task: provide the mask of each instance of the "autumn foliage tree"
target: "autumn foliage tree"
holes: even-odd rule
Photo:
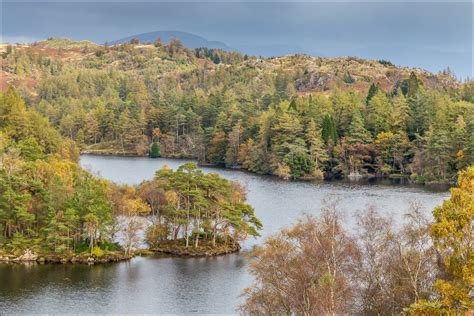
[[[435,219],[433,223],[427,218],[421,204],[412,201],[400,226],[395,226],[390,217],[382,214],[370,206],[358,214],[354,232],[344,230],[337,205],[332,198],[322,210],[320,217],[304,216],[293,227],[284,229],[267,239],[262,246],[255,249],[250,256],[250,271],[255,277],[255,283],[244,291],[245,303],[239,307],[244,314],[259,314],[336,315],[340,314],[385,315],[407,314],[420,315],[455,315],[472,312],[472,218],[474,169],[470,167],[459,175],[458,187],[451,190],[452,196],[433,212]]]
[[[472,294],[474,283],[474,254],[473,250],[474,234],[473,228],[474,212],[474,167],[469,167],[465,170],[460,172],[458,179],[457,187],[451,189],[451,197],[433,211],[435,221],[431,227],[430,233],[436,249],[441,257],[444,276],[438,279],[435,285],[437,297],[433,300],[424,300],[413,306],[410,310],[415,314],[459,314],[474,310],[474,306]]]
[[[351,302],[354,294],[351,280],[354,264],[358,259],[358,254],[354,241],[342,227],[340,218],[334,201],[330,201],[323,210],[320,218],[305,216],[295,225],[291,228],[283,230],[265,241],[264,245],[253,252],[250,261],[250,271],[255,277],[255,284],[243,292],[247,302],[239,308],[246,314],[292,314],[305,315],[328,314],[342,314],[347,313],[352,309]]]

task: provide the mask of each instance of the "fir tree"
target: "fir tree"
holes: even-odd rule
[[[272,130],[272,148],[278,159],[286,164],[290,167],[292,176],[296,178],[308,174],[313,174],[314,166],[309,157],[304,139],[303,138],[303,129],[298,119],[288,113],[284,113],[278,117]]]
[[[383,91],[379,90],[371,99],[367,107],[367,128],[375,134],[375,135],[381,132],[385,132],[389,130],[390,124],[390,119],[392,115],[393,109],[391,102]]]
[[[160,147],[159,142],[155,141],[156,142],[153,142],[149,153],[149,157],[152,158],[156,158],[160,157]]]
[[[330,139],[334,145],[335,144],[336,144],[338,140],[338,136],[334,119],[331,115],[327,114],[324,118],[323,121],[322,136],[325,143],[327,144]]]
[[[315,166],[315,169],[319,170],[323,168],[325,163],[330,159],[325,148],[324,147],[324,143],[321,136],[322,132],[320,128],[315,124],[314,120],[310,120],[307,128],[306,135],[306,140],[308,144],[309,148],[309,154]]]
[[[349,144],[367,144],[371,142],[372,138],[370,134],[364,125],[364,121],[362,116],[359,110],[355,110],[353,113],[351,122],[349,126],[347,140]]]
[[[376,85],[373,83],[372,83],[368,91],[368,93],[366,99],[366,106],[368,105],[373,96],[377,93],[378,89],[378,85]]]
[[[415,96],[418,91],[420,86],[420,82],[415,73],[413,72],[412,71],[407,81],[405,95],[406,93],[407,97],[411,97]]]

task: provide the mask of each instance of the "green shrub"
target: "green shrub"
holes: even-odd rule
[[[381,59],[383,60],[378,60],[379,63],[385,66],[393,66],[395,65],[391,62],[387,60],[385,60]]]
[[[348,84],[353,84],[355,81],[355,79],[351,76],[349,72],[347,72],[344,74],[343,81]]]

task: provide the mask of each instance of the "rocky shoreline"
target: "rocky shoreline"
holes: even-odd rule
[[[206,257],[223,255],[232,253],[239,252],[241,248],[239,244],[237,243],[218,244],[217,246],[213,247],[210,245],[206,244],[196,247],[194,245],[190,245],[187,247],[181,242],[177,242],[167,241],[155,246],[149,249],[153,252],[165,254],[176,256],[193,257]]]
[[[37,263],[42,264],[49,263],[64,264],[68,263],[89,264],[97,264],[130,260],[134,255],[127,255],[122,252],[110,252],[99,257],[88,254],[70,254],[66,255],[50,254],[37,254],[27,249],[22,255],[4,254],[0,254],[0,263]]]
[[[142,249],[138,250],[131,255],[127,255],[123,252],[117,251],[107,253],[98,257],[87,253],[77,254],[68,254],[64,255],[56,254],[52,254],[36,253],[28,249],[24,253],[20,255],[0,253],[0,263],[11,264],[31,263],[40,264],[85,264],[90,265],[126,261],[131,259],[136,256],[146,256],[160,254],[175,256],[192,257],[208,257],[229,254],[239,252],[241,248],[239,244],[231,242],[219,244],[213,248],[209,243],[195,247],[191,245],[187,247],[180,241],[176,242],[172,241],[167,241],[148,249]]]

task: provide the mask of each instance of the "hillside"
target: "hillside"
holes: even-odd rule
[[[25,45],[16,47],[21,59],[23,54],[42,59],[47,59],[73,65],[80,68],[113,69],[129,72],[134,72],[157,66],[157,74],[161,76],[173,73],[178,73],[180,78],[185,79],[188,71],[205,68],[209,71],[224,71],[230,74],[237,72],[245,72],[247,76],[261,79],[279,72],[284,72],[289,75],[294,83],[296,93],[300,94],[329,91],[336,88],[345,90],[352,89],[366,93],[372,83],[378,84],[385,90],[395,89],[401,82],[409,77],[413,71],[428,89],[447,90],[459,87],[459,82],[448,74],[440,74],[436,75],[422,69],[395,66],[385,61],[367,60],[354,57],[324,58],[301,55],[293,55],[271,58],[260,58],[244,56],[238,53],[226,52],[210,49],[212,56],[198,56],[192,51],[180,46],[176,52],[164,51],[151,45],[139,44],[132,45],[128,44],[115,48],[99,46],[88,41],[74,42],[70,40],[53,38],[48,40],[31,45]],[[20,71],[19,77],[8,61],[2,68],[2,86],[25,78]],[[30,69],[29,79],[39,79],[36,69]],[[215,62],[215,56],[224,56],[219,59],[217,66]],[[4,53],[7,47],[4,43],[2,50]]]
[[[214,49],[189,49],[177,40],[167,44],[125,44],[110,46],[83,45],[71,43],[55,48],[58,44],[51,40],[32,45],[3,47],[1,89],[11,85],[16,87],[36,110],[46,116],[65,135],[80,143],[83,151],[104,154],[147,155],[152,143],[160,155],[171,157],[195,157],[202,163],[247,169],[254,172],[277,175],[283,178],[360,177],[373,176],[410,177],[417,181],[452,181],[457,171],[474,161],[474,114],[472,82],[461,84],[447,72],[436,74],[420,69],[394,66],[388,61],[365,60],[353,57],[329,58],[295,55],[272,58],[260,58]]]

